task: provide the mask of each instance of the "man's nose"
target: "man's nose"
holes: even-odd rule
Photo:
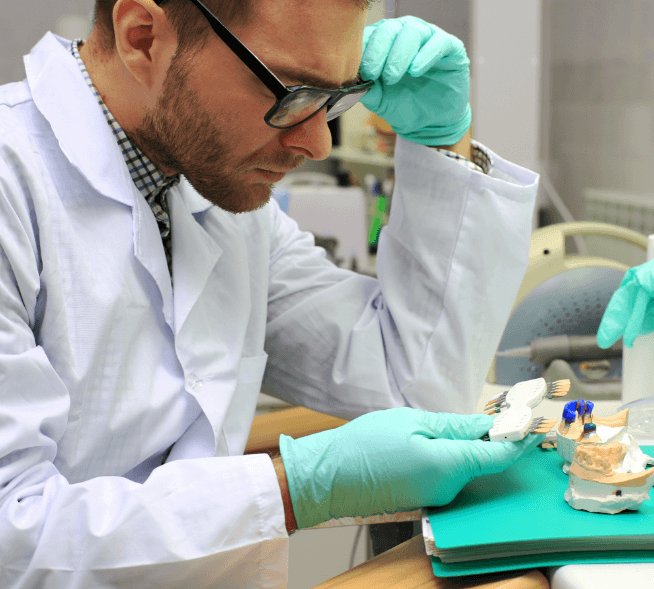
[[[326,108],[323,108],[315,115],[306,121],[297,126],[282,132],[280,139],[283,146],[288,150],[314,160],[322,160],[327,158],[331,152],[332,144],[332,137],[327,123],[326,114]]]

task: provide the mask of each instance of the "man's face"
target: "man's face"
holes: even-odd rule
[[[272,184],[280,180],[284,173],[300,166],[307,159],[324,159],[329,153],[331,142],[324,111],[293,129],[280,130],[269,127],[262,118],[275,102],[275,97],[225,45],[218,37],[212,34],[206,47],[194,55],[177,56],[170,65],[164,85],[154,108],[148,110],[138,128],[132,131],[133,137],[160,167],[183,173],[198,192],[213,204],[233,213],[252,211],[265,205],[270,197]],[[232,28],[233,33],[286,85],[316,85],[316,77],[322,80],[321,86],[336,88],[356,76],[361,56],[361,38],[366,15],[349,0],[256,0],[253,14],[246,26]]]

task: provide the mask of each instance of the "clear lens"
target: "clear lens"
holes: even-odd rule
[[[283,127],[291,126],[300,122],[308,118],[321,109],[329,100],[329,95],[316,94],[315,91],[305,90],[300,90],[288,96],[283,100],[274,116],[270,119],[270,123],[276,126]]]
[[[343,96],[331,107],[329,109],[327,113],[327,120],[329,121],[339,116],[352,107],[366,94],[367,90],[359,92],[353,92]]]

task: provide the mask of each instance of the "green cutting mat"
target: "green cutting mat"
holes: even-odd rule
[[[568,476],[562,472],[563,461],[554,450],[544,450],[539,448],[502,473],[478,478],[465,487],[453,502],[446,507],[429,509],[429,517],[436,545],[440,549],[458,549],[476,545],[578,538],[603,539],[609,545],[615,545],[615,536],[643,536],[643,542],[654,533],[654,501],[646,500],[637,511],[629,511],[614,515],[590,513],[573,509],[565,502],[564,495],[568,485]],[[432,556],[433,572],[438,576],[452,576],[577,563],[654,562],[654,542],[650,550],[570,552],[555,553],[479,560],[457,563],[444,563]],[[653,456],[654,446],[643,446],[642,451]]]

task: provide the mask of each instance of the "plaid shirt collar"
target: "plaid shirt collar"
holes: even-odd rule
[[[434,148],[438,151],[451,158],[460,162],[471,170],[480,172],[489,175],[492,171],[494,166],[494,162],[491,154],[486,151],[482,145],[471,139],[472,157],[472,162],[463,156],[442,148]]]
[[[79,54],[79,46],[82,40],[74,40],[69,50],[75,58],[90,89],[97,100],[112,130],[117,142],[120,147],[131,176],[135,184],[143,196],[150,202],[154,194],[176,186],[180,180],[179,175],[167,178],[136,145],[132,143],[115,119],[107,107],[92,81],[84,63]]]

